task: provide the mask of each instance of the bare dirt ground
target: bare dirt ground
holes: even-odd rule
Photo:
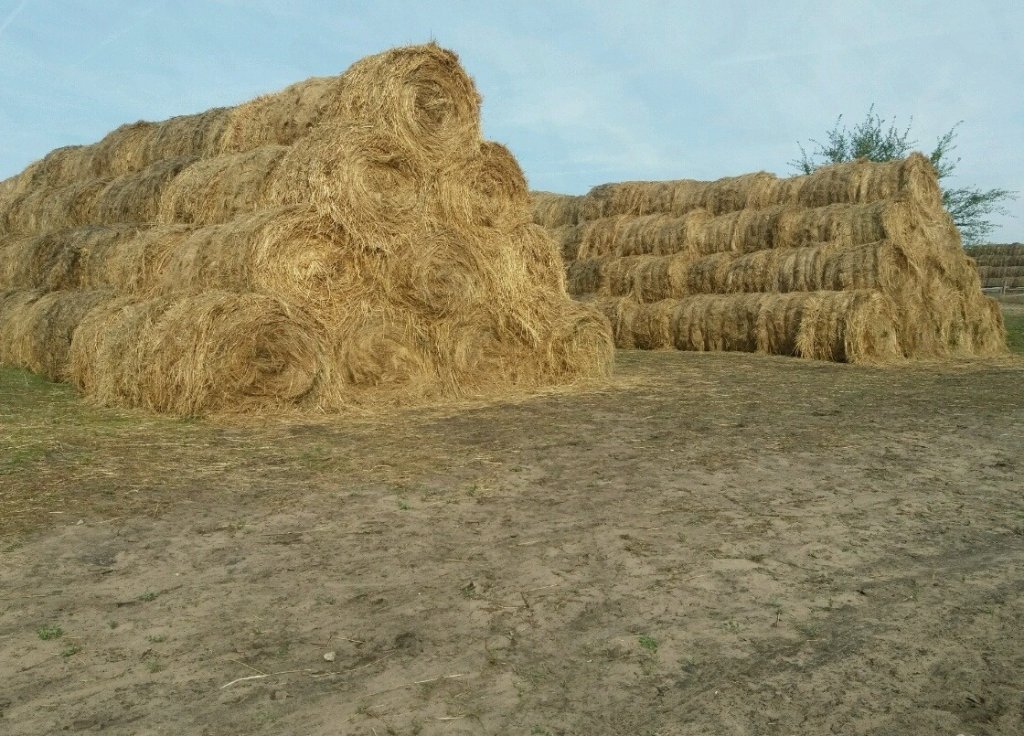
[[[1024,359],[883,369],[734,354],[620,353],[617,378],[607,389],[443,412],[400,412],[382,422],[352,417],[243,426],[175,421],[85,407],[67,387],[48,384],[20,371],[0,370],[0,734],[32,734],[663,734],[1024,734]]]

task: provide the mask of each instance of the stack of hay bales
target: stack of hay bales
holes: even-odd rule
[[[1024,288],[1024,244],[1019,243],[1011,244],[996,244],[976,246],[968,249],[968,253],[976,263],[977,269],[983,288],[1002,288],[1011,289]]]
[[[548,228],[559,242],[567,266],[569,293],[598,306],[612,321],[617,347],[753,351],[841,361],[884,363],[906,358],[996,354],[1006,349],[999,306],[982,295],[977,273],[961,247],[959,235],[943,205],[935,171],[927,158],[915,153],[905,160],[879,164],[863,160],[826,167],[810,175],[781,179],[764,172],[713,181],[633,182],[598,186],[582,197],[534,193],[534,221]]]
[[[532,223],[527,183],[515,159],[503,146],[480,139],[480,96],[455,55],[432,44],[393,50],[361,60],[338,77],[312,79],[245,104],[165,121],[122,126],[94,145],[59,148],[0,186],[0,360],[73,383],[99,403],[187,415],[226,411],[262,411],[286,407],[317,409],[421,403],[564,383],[607,374],[613,354],[606,319],[569,298],[555,245],[545,231]]]

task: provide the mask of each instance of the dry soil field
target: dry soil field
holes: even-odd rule
[[[277,421],[245,426],[176,421],[85,407],[66,386],[48,384],[20,371],[0,369],[0,730],[7,734],[615,734],[1021,734],[1024,725],[1024,359],[880,369],[768,357],[670,353],[620,353],[617,377],[606,389],[449,411],[397,413],[383,422],[360,418]]]

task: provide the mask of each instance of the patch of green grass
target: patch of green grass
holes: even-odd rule
[[[1007,332],[1007,343],[1010,350],[1015,353],[1024,355],[1024,314],[1004,314],[1004,321]]]
[[[641,647],[648,651],[653,653],[657,651],[658,647],[657,641],[652,637],[648,635],[640,635],[638,640]]]
[[[60,654],[63,658],[68,658],[82,651],[82,646],[78,644],[70,644],[63,648]]]
[[[156,673],[162,671],[165,667],[163,661],[158,657],[151,657],[146,659],[146,669],[151,673]]]
[[[147,591],[139,596],[138,600],[145,602],[150,602],[156,599],[160,595],[156,592],[151,591]]]
[[[59,638],[64,635],[63,629],[59,626],[41,626],[37,631],[37,635],[42,640],[50,640]]]
[[[147,637],[147,641],[151,643],[162,643],[166,641],[167,637],[164,635],[151,635]]]
[[[401,510],[410,510],[411,506],[407,500],[403,498],[398,498],[398,508]]]
[[[38,462],[45,459],[48,453],[48,448],[41,446],[23,446],[21,447],[4,447],[0,461],[0,475],[12,472],[30,464]]]

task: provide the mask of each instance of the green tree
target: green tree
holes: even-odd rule
[[[917,141],[911,138],[911,126],[902,129],[896,125],[896,120],[887,121],[877,114],[873,104],[863,121],[852,128],[845,127],[841,114],[837,119],[835,126],[827,132],[824,142],[811,139],[814,148],[810,153],[800,144],[801,157],[789,162],[798,172],[808,174],[823,166],[859,158],[866,158],[873,161],[887,161],[906,157],[917,145]],[[983,190],[976,187],[951,188],[943,186],[943,203],[960,231],[965,244],[980,243],[996,227],[987,217],[994,213],[1007,214],[1001,203],[1015,198],[1015,193],[1001,188]],[[952,174],[961,159],[951,155],[956,148],[955,140],[961,121],[938,139],[929,157],[937,172],[940,182]]]

